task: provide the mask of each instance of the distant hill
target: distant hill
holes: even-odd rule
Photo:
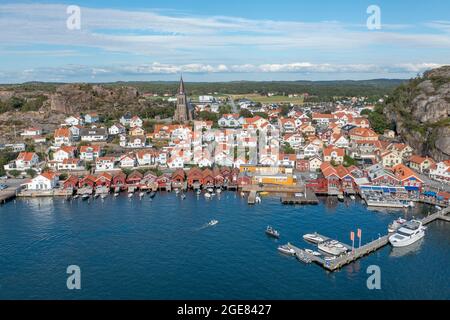
[[[446,66],[426,72],[422,77],[418,77],[402,85],[395,90],[386,102],[384,113],[389,121],[395,126],[396,130],[403,138],[407,142],[419,153],[429,155],[438,160],[450,159],[450,66]]]

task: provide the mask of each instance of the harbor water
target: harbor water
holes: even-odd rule
[[[322,198],[319,206],[283,206],[277,197],[262,197],[262,203],[250,207],[238,193],[226,192],[209,200],[188,192],[184,201],[174,193],[159,193],[152,201],[147,194],[141,201],[137,195],[131,199],[124,195],[114,198],[67,201],[61,198],[18,199],[0,206],[0,299],[450,299],[450,223],[438,220],[429,225],[424,239],[410,247],[397,249],[388,246],[331,274],[315,264],[302,264],[294,258],[281,255],[277,250],[278,245],[290,242],[301,248],[316,248],[302,239],[302,234],[316,232],[351,245],[350,232],[362,229],[362,244],[386,234],[388,224],[398,217],[422,217],[435,208],[419,205],[412,209],[400,209],[396,211],[369,211],[358,198],[355,202],[349,199],[342,203],[330,198]],[[66,283],[69,276],[66,271],[71,264],[81,268],[81,290],[68,290]],[[373,265],[379,266],[381,273],[381,290],[369,290],[367,286],[367,268]],[[264,234],[269,224],[282,233],[279,240],[271,239]],[[208,222],[215,219],[220,222],[214,226],[208,226]]]

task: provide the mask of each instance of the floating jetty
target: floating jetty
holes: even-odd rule
[[[351,251],[332,260],[327,260],[322,256],[315,256],[291,244],[289,245],[295,252],[295,256],[304,263],[311,263],[313,262],[321,266],[328,271],[336,271],[349,264],[384,247],[389,244],[389,238],[391,234],[387,234],[377,239],[358,248],[351,248],[349,245],[342,244]],[[446,215],[450,214],[450,207],[430,215],[421,220],[424,226],[437,220],[440,220],[450,222],[450,217]],[[327,237],[317,234],[317,235],[321,237],[326,241],[331,239]]]
[[[301,193],[288,194],[282,197],[281,198],[280,200],[282,204],[291,205],[318,205],[319,201],[317,197],[314,192],[307,188]]]

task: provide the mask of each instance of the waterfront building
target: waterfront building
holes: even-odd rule
[[[59,180],[57,175],[55,173],[51,172],[45,172],[41,174],[40,174],[34,178],[31,179],[26,185],[27,190],[38,190],[42,191],[55,189],[57,185]]]

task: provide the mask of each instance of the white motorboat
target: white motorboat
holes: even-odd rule
[[[139,195],[140,198],[144,197],[145,193],[144,192],[140,192]]]
[[[212,220],[207,224],[210,226],[214,226],[218,224],[220,222],[217,220]]]
[[[332,242],[334,241],[325,241],[327,242],[323,242],[318,245],[318,249],[321,251],[334,256],[339,256],[347,252],[349,250],[342,245],[343,244]]]
[[[338,200],[341,202],[345,201],[344,200],[344,195],[340,194],[338,196]]]
[[[356,200],[356,197],[354,195],[350,195],[350,199],[352,200]]]
[[[81,198],[83,199],[81,200],[86,200],[90,198],[90,195],[88,194],[83,194]]]
[[[97,198],[101,195],[97,193],[96,193],[94,196],[94,198]]]
[[[403,225],[397,230],[395,234],[389,237],[389,241],[393,247],[403,247],[408,246],[422,239],[425,235],[425,229],[426,229],[423,225],[421,221],[415,220],[411,220]]]
[[[259,196],[256,196],[255,199],[255,203],[261,203],[262,200],[261,199]]]
[[[222,191],[219,187],[216,191],[217,194],[220,194]]]
[[[291,247],[289,243],[288,244],[279,246],[278,249],[278,251],[282,253],[290,256],[294,256],[295,254],[295,250]]]
[[[392,222],[388,227],[388,231],[389,233],[393,233],[395,232],[403,225],[408,221],[402,218],[398,218],[398,219]]]
[[[103,199],[107,198],[108,195],[104,193],[105,194],[101,194],[101,199]]]
[[[207,188],[207,191],[211,193],[215,192],[214,191],[214,189],[212,188]]]
[[[204,194],[205,198],[209,199],[210,197],[211,199],[211,194],[207,192]]]
[[[266,229],[265,233],[269,236],[277,239],[280,237],[280,233],[276,230],[274,229],[270,226],[269,225]]]
[[[134,194],[132,193],[128,193],[128,198],[132,198]]]
[[[202,194],[201,193],[201,190],[197,190],[196,193],[198,195]]]
[[[73,199],[78,199],[79,197],[79,195],[77,194],[73,196]]]
[[[323,238],[316,234],[305,234],[304,236],[303,234],[303,239],[310,242],[318,244],[318,243],[322,243],[324,240]]]
[[[322,255],[318,252],[310,249],[305,249],[305,252],[311,255],[316,256],[320,256]]]
[[[116,192],[115,194],[114,192],[114,197],[118,197],[119,195],[120,194]]]
[[[184,194],[183,195],[182,193],[181,198],[183,201],[186,197],[186,195]]]
[[[443,208],[437,205],[436,204],[435,208],[440,211],[444,209]]]

